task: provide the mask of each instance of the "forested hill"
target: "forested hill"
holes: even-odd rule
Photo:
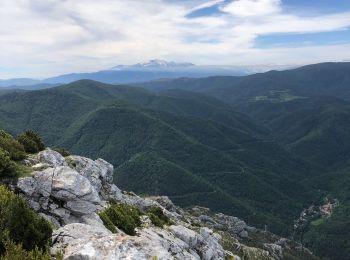
[[[108,85],[84,80],[67,85],[45,90],[6,94],[0,97],[0,126],[13,134],[29,128],[39,131],[48,146],[61,146],[75,153],[93,157],[102,157],[112,162],[115,167],[115,179],[120,188],[150,195],[168,195],[177,203],[184,206],[197,204],[242,217],[259,226],[268,225],[268,229],[287,233],[291,232],[293,220],[297,217],[302,208],[311,203],[318,194],[302,183],[318,172],[308,163],[287,151],[272,138],[268,129],[257,124],[248,116],[234,110],[231,106],[211,97],[183,91],[172,91],[156,94],[140,88]]]

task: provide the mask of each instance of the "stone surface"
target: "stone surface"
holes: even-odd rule
[[[72,168],[73,168],[83,176],[86,177],[99,193],[100,193],[103,186],[113,184],[113,165],[100,158],[94,161],[94,160],[85,157],[77,156],[68,156],[67,160]],[[108,189],[108,187],[105,188]]]
[[[76,171],[66,166],[60,166],[53,168],[48,168],[43,171],[37,171],[32,173],[32,177],[19,178],[17,185],[28,201],[30,206],[35,210],[43,213],[56,219],[56,221],[51,221],[56,225],[57,223],[66,224],[76,221],[81,217],[81,221],[85,222],[87,219],[85,215],[90,215],[96,211],[98,206],[101,202],[99,195],[88,179],[81,175]]]
[[[265,247],[267,251],[269,251],[271,255],[273,258],[278,260],[283,258],[283,254],[282,247],[279,245],[275,244],[271,244],[265,243],[264,246]]]
[[[122,233],[115,234],[111,234],[102,229],[81,224],[70,224],[55,231],[53,237],[53,252],[65,251],[64,259],[148,259],[155,257],[160,260],[175,259],[204,259],[209,260],[220,259],[224,259],[224,251],[217,241],[215,237],[211,238],[213,232],[205,229],[199,234],[193,231],[177,227],[169,228],[169,230],[156,228],[145,228],[139,231],[137,236],[129,236]]]
[[[46,164],[52,166],[50,167],[66,166],[67,164],[63,156],[59,153],[50,149],[51,148],[48,148],[43,151],[39,152],[38,157],[39,161],[43,164]]]
[[[201,258],[182,241],[176,238],[170,233],[164,230],[149,229],[145,229],[140,232],[138,236],[128,236],[122,233],[109,235],[101,234],[94,234],[86,238],[85,236],[81,238],[75,239],[70,239],[70,232],[66,233],[69,238],[65,239],[66,247],[64,247],[65,254],[63,259],[83,259],[89,260],[102,259],[106,260],[125,259],[152,259],[155,257],[160,260],[177,259],[199,259]],[[63,247],[56,247],[57,251]],[[63,244],[57,242],[54,244]]]

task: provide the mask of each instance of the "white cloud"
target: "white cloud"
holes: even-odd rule
[[[222,11],[229,13],[235,16],[244,17],[253,17],[271,15],[278,13],[281,11],[281,0],[238,0],[230,3],[222,8]]]
[[[179,61],[188,61],[200,64],[233,64],[278,63],[294,63],[302,59],[306,63],[334,59],[350,59],[344,56],[344,46],[322,46],[276,49],[257,49],[254,45],[257,36],[278,33],[306,33],[341,30],[350,26],[350,12],[308,16],[302,16],[284,11],[280,0],[238,0],[225,5],[219,0],[206,1],[138,0],[0,0],[0,69],[0,78],[24,76],[42,77],[69,72],[92,71],[110,67],[120,63],[127,64],[155,58],[161,58]],[[194,10],[212,6],[220,3],[222,13],[214,16],[190,19],[186,16]]]

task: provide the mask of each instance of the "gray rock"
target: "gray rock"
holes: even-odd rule
[[[77,172],[69,167],[64,166],[62,167],[57,167],[54,172],[54,175],[52,179],[52,191],[51,195],[58,199],[62,199],[63,201],[70,200],[77,198],[84,198],[89,201],[98,203],[100,200],[98,195],[96,191],[87,178],[81,175]]]
[[[98,194],[87,178],[67,166],[60,166],[53,168],[48,168],[43,171],[33,172],[32,177],[28,177],[19,179],[17,186],[23,193],[28,201],[30,206],[36,211],[41,211],[56,218],[56,222],[64,224],[75,222],[85,222],[89,219],[86,215],[91,216],[97,209],[99,204],[102,203]]]
[[[38,171],[33,173],[33,177],[36,182],[37,187],[36,192],[38,194],[45,197],[49,197],[51,195],[52,189],[52,181],[54,174],[55,171],[54,168],[48,168],[43,171]]]
[[[215,221],[213,219],[206,215],[200,215],[199,217],[200,221],[205,222],[209,222],[214,223]]]
[[[60,225],[58,221],[53,217],[49,215],[47,215],[43,213],[39,213],[40,217],[41,216],[53,224],[53,227],[56,229],[60,227]]]
[[[197,252],[201,257],[201,259],[207,260],[224,259],[225,255],[225,251],[222,247],[220,243],[221,238],[219,234],[214,234],[212,230],[208,228],[201,228],[199,234],[194,231],[187,228],[183,226],[178,225],[169,227],[169,231],[173,233],[176,237],[182,240],[187,244],[188,244],[190,248]]]
[[[246,230],[242,230],[239,234],[240,237],[243,238],[247,238],[248,236],[248,232]]]
[[[19,178],[18,182],[17,183],[17,187],[27,196],[32,196],[37,190],[37,183],[34,178],[30,177],[26,177],[24,178]]]
[[[160,208],[160,205],[156,202],[148,198],[142,198],[136,195],[129,195],[123,194],[121,201],[122,202],[138,208],[141,210],[145,211],[152,207],[157,206],[155,207],[159,206]]]
[[[74,200],[72,200],[67,202],[64,206],[65,208],[69,210],[71,214],[77,216],[81,216],[91,214],[97,209],[95,204],[91,203],[91,202],[78,199]]]
[[[172,232],[175,236],[183,241],[191,247],[193,247],[197,246],[198,240],[197,233],[183,226],[179,225],[176,226],[174,225],[169,227],[170,232]]]
[[[103,185],[103,186],[100,192],[101,197],[106,200],[113,199],[115,199],[119,201],[122,200],[123,196],[122,192],[116,185],[107,183],[108,184]]]
[[[111,235],[110,231],[103,227],[99,227],[78,223],[72,223],[74,224],[69,224],[54,231],[52,235],[52,253],[57,253],[65,249],[68,244],[74,241],[85,241],[93,237],[99,237]]]
[[[165,230],[157,228],[147,228],[140,230],[137,236],[129,236],[122,233],[112,234],[107,234],[105,230],[97,228],[92,228],[89,226],[81,224],[72,224],[55,231],[52,238],[53,244],[52,252],[64,251],[64,259],[87,259],[91,260],[100,259],[108,260],[123,259],[151,259],[156,256],[158,260],[178,259],[199,260],[200,256],[194,251],[183,241],[177,238],[171,233]]]
[[[265,243],[264,246],[269,252],[273,258],[278,260],[283,258],[283,251],[281,246],[276,244],[271,244]]]
[[[155,201],[161,205],[163,207],[170,212],[179,212],[179,210],[167,196],[152,196],[154,197],[149,197],[150,199]]]
[[[31,208],[35,211],[39,211],[41,207],[39,203],[33,200],[27,200],[28,203]]]
[[[113,179],[114,169],[113,165],[104,160],[100,158],[99,157],[96,161],[95,159],[95,163],[100,170],[100,179],[101,179],[103,183],[113,183]]]
[[[43,151],[39,152],[38,157],[39,161],[44,164],[47,164],[53,167],[64,166],[68,165],[67,164],[63,156],[59,153],[50,149],[51,148],[48,148]]]
[[[95,188],[97,192],[101,193],[100,192],[103,187],[107,185],[111,185],[113,182],[113,166],[104,160],[100,158],[94,161],[88,158],[83,157],[79,156],[71,156],[66,159],[69,160],[71,166],[79,173],[83,176],[86,177]],[[109,186],[104,189],[108,190]]]

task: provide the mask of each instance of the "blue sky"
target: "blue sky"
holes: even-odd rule
[[[118,64],[131,64],[153,59],[163,59],[181,62],[186,61],[201,65],[226,65],[245,66],[270,64],[291,65],[298,65],[328,61],[350,60],[350,0],[157,0],[16,0],[0,0],[0,78],[25,77],[42,78],[63,73],[89,71],[94,71],[112,67]]]

